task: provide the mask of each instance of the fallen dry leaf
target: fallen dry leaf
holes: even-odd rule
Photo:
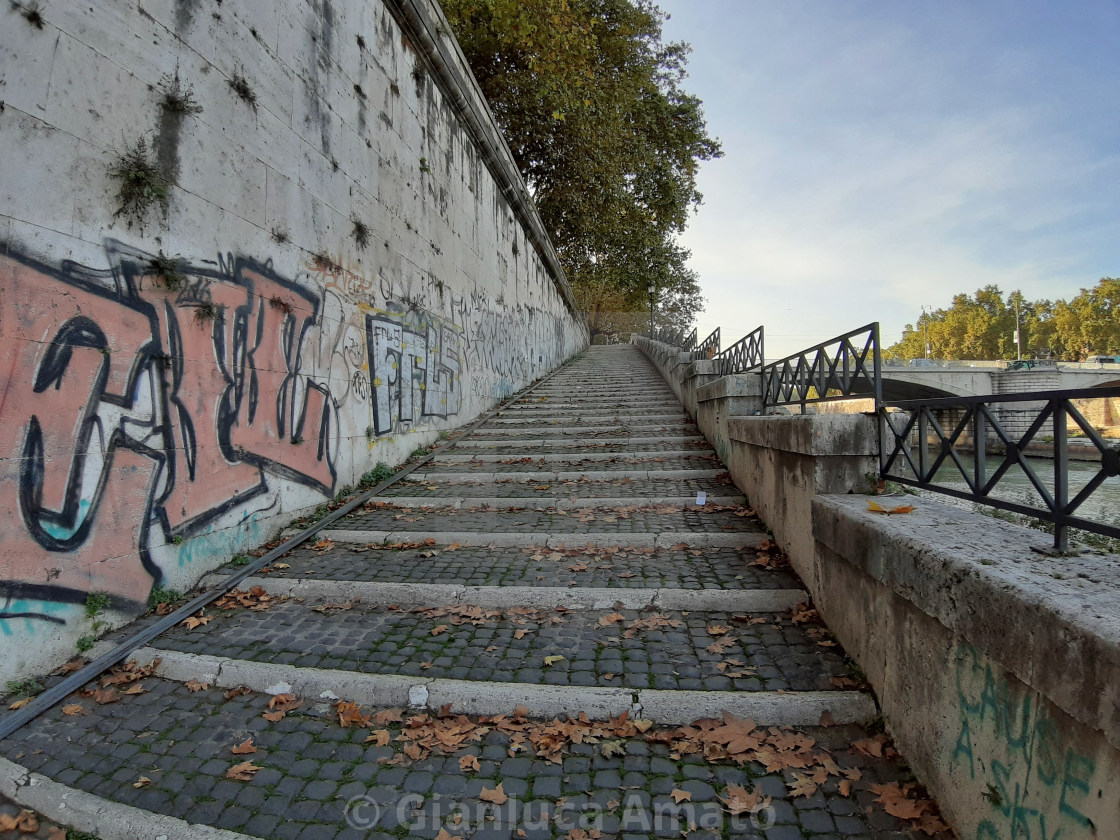
[[[250,761],[246,761],[232,767],[227,770],[226,777],[232,779],[240,781],[250,781],[255,773],[262,768],[255,765]]]
[[[733,815],[751,813],[762,807],[769,805],[770,801],[769,796],[764,798],[758,788],[748,791],[745,787],[729,783],[724,796],[718,798],[724,805],[727,812]]]
[[[550,667],[566,659],[566,657],[562,655],[550,655],[544,657],[543,661],[544,661],[545,666]]]
[[[24,810],[17,815],[0,814],[0,831],[4,832],[17,830],[22,833],[32,834],[38,831],[39,825],[36,815],[32,811]]]
[[[682,802],[691,801],[692,793],[679,789],[675,789],[671,791],[670,795],[676,804],[680,804]]]
[[[9,710],[17,710],[27,705],[32,701],[33,697],[28,697],[12,702],[8,707]]]
[[[273,712],[267,712],[262,714],[263,718],[271,722],[278,722],[283,719],[287,714],[283,711],[275,711]]]
[[[200,682],[196,679],[191,679],[184,685],[192,692],[196,692],[210,688],[210,684]]]
[[[236,755],[246,755],[256,753],[257,749],[253,744],[252,737],[239,744],[231,748],[231,752]]]
[[[180,624],[192,630],[207,624],[212,621],[213,616],[207,615],[202,616],[191,616],[183,620]]]
[[[477,756],[473,755],[465,755],[460,758],[459,767],[461,772],[477,772],[481,770],[481,767]]]
[[[480,800],[499,805],[505,804],[508,800],[508,796],[504,792],[502,783],[499,783],[495,789],[490,789],[483,787],[479,795]]]
[[[145,776],[140,776],[137,781],[133,783],[132,787],[140,789],[148,787],[151,783],[151,779]]]
[[[70,716],[88,715],[91,713],[82,704],[71,704],[62,707],[63,714]]]

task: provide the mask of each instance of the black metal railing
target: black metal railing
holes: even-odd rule
[[[1120,539],[1120,522],[1105,522],[1078,515],[1079,511],[1107,479],[1120,476],[1120,442],[1109,446],[1074,404],[1074,400],[1120,397],[1120,387],[896,401],[880,409],[880,472],[884,479],[964,499],[1051,523],[1054,530],[1054,551],[1067,553],[1069,527]],[[1100,469],[1074,493],[1070,485],[1070,422],[1086,439],[1085,454],[1099,459]],[[1002,497],[993,495],[1000,483],[1016,471],[1027,480],[1017,486],[1027,491],[1020,501],[1008,497],[1008,480]],[[1030,463],[1027,453],[1052,461],[1053,476],[1040,475],[1043,462]],[[1010,425],[1026,429],[1020,433],[1010,430]]]
[[[680,348],[685,351],[691,351],[695,348],[697,339],[697,329],[694,327],[689,334],[684,337],[679,345]]]
[[[694,356],[701,359],[711,359],[718,355],[720,351],[720,338],[721,332],[718,326],[712,333],[695,347],[694,351]]]
[[[747,372],[764,364],[764,327],[760,326],[743,338],[714,357],[721,362],[721,374],[726,375]]]
[[[798,404],[864,397],[874,398],[876,408],[881,404],[881,360],[879,340],[879,326],[876,322],[824,342],[762,368],[764,407]]]

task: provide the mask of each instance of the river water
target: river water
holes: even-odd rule
[[[1106,479],[1075,512],[1077,516],[1091,521],[1120,527],[1120,476]],[[1045,509],[1046,505],[1021,467],[1012,466],[990,495],[1003,500]],[[1073,499],[1100,470],[1100,462],[1071,461],[1068,474],[1069,498]],[[969,488],[954,463],[950,462],[938,470],[935,477],[936,483],[966,492]],[[1026,460],[1048,492],[1053,494],[1054,460],[1028,457]],[[975,503],[932,492],[922,491],[931,499],[973,510]],[[989,455],[986,460],[987,473],[990,477],[1003,461],[999,455]],[[974,466],[970,453],[961,453],[962,462],[970,472]]]

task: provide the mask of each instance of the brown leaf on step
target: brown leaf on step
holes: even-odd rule
[[[515,707],[513,713],[514,717],[519,718],[526,718],[530,715],[530,711],[527,706],[523,705],[519,705]]]
[[[278,722],[286,716],[286,713],[282,711],[276,711],[274,712],[267,712],[262,714],[263,718],[271,722]]]
[[[74,657],[68,661],[55,672],[57,675],[64,676],[73,673],[81,669],[87,662],[83,657]]]
[[[450,627],[447,625],[439,625],[431,630],[431,636],[438,636],[448,631]]]
[[[268,706],[270,709],[274,709],[285,712],[291,711],[298,708],[302,705],[302,701],[296,698],[295,695],[288,693],[281,693],[273,696],[270,700]]]
[[[152,780],[145,776],[141,776],[131,785],[135,788],[142,789],[147,787],[151,784]]]
[[[261,768],[255,765],[250,761],[246,761],[233,766],[227,770],[226,777],[234,780],[243,781],[251,781],[255,773]]]
[[[340,725],[345,728],[354,725],[361,727],[368,727],[371,722],[370,718],[362,713],[359,705],[353,702],[340,700],[336,704],[336,709],[338,716]]]
[[[224,693],[224,697],[227,701],[233,699],[239,696],[248,695],[252,693],[250,689],[245,685],[241,685],[236,688],[228,690]]]
[[[612,680],[618,675],[612,672],[602,674],[602,678],[607,681]]]
[[[514,632],[514,639],[522,639],[527,635],[529,631],[525,629],[519,629]]]
[[[479,795],[479,799],[483,801],[490,802],[494,804],[501,805],[508,801],[508,797],[504,792],[502,783],[499,783],[495,789],[490,789],[483,787]]]
[[[462,836],[449,833],[446,829],[441,827],[439,833],[436,835],[435,840],[462,840]]]
[[[12,815],[0,814],[0,831],[12,831],[17,830],[22,833],[29,834],[35,834],[39,829],[39,824],[35,813],[29,810],[23,810],[17,815]]]
[[[860,681],[848,676],[843,675],[830,677],[830,683],[833,688],[844,690],[847,689],[859,689],[862,685]]]
[[[120,696],[115,688],[99,688],[94,691],[93,698],[99,705],[104,705],[119,701]]]
[[[192,692],[196,692],[210,688],[210,684],[200,682],[196,679],[191,679],[184,685]]]
[[[180,624],[192,630],[209,623],[214,617],[206,614],[205,616],[197,615],[195,616],[191,616],[183,620]]]
[[[71,716],[78,716],[89,715],[90,711],[85,708],[82,704],[72,704],[61,707],[64,715]]]
[[[818,790],[818,785],[813,778],[796,773],[793,773],[793,784],[789,785],[789,791],[792,796],[799,797],[810,797]]]
[[[598,622],[600,626],[609,626],[620,622],[624,620],[624,616],[617,612],[609,614],[600,617]]]
[[[676,804],[680,804],[682,802],[691,801],[692,795],[690,792],[678,789],[671,790],[670,796]]]
[[[28,697],[12,702],[8,707],[9,710],[17,710],[27,705],[32,701],[33,697]]]
[[[242,742],[242,743],[231,748],[231,752],[236,755],[246,755],[255,753],[257,750],[253,743],[252,738],[249,738]]]
[[[376,713],[373,717],[374,721],[381,725],[394,722],[402,722],[402,711],[399,709],[387,709]]]
[[[679,551],[686,550],[690,547],[687,543],[682,542],[674,545],[669,548],[673,551]]]
[[[726,635],[730,632],[730,627],[714,624],[709,624],[707,627],[708,634],[715,637]]]
[[[465,755],[460,758],[459,763],[460,772],[477,772],[481,770],[481,767],[477,756],[473,755]]]
[[[914,787],[911,783],[903,786],[896,782],[881,784],[873,784],[869,786],[870,790],[878,795],[875,801],[882,805],[887,813],[900,819],[911,820],[919,819],[933,805],[929,801],[909,798],[909,794]]]
[[[384,729],[381,729],[370,732],[372,733],[365,739],[365,743],[370,743],[378,747],[388,745],[391,737],[389,731]]]
[[[734,784],[728,784],[724,797],[717,797],[724,805],[725,810],[732,815],[753,813],[758,809],[770,805],[770,797],[763,797],[760,791],[756,788],[749,791],[744,787]]]
[[[870,757],[878,758],[887,757],[892,757],[897,754],[893,747],[890,738],[884,734],[880,734],[852,742],[851,748]]]
[[[128,688],[121,691],[122,695],[138,695],[146,692],[142,684],[135,683]]]

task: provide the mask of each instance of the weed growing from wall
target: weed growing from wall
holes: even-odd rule
[[[278,244],[284,244],[290,241],[289,239],[289,235],[285,230],[278,228],[273,228],[271,232],[271,237],[272,241]]]
[[[32,26],[37,29],[42,30],[45,22],[42,13],[41,5],[37,2],[22,3],[13,1],[12,4],[14,8],[18,9],[22,17]]]
[[[368,226],[358,218],[352,217],[351,221],[353,226],[351,233],[351,237],[359,249],[364,250],[368,245],[370,237],[370,231]]]
[[[204,325],[215,320],[222,312],[223,307],[217,305],[209,301],[203,301],[196,305],[194,318],[197,324]]]
[[[168,256],[160,249],[158,255],[149,260],[149,269],[156,277],[156,282],[169,291],[178,292],[183,290],[186,286],[186,276],[182,273],[180,259]]]
[[[180,77],[178,67],[173,75],[164,75],[161,79],[158,86],[161,93],[160,106],[167,113],[184,115],[201,113],[203,109],[194,98],[193,86],[188,85],[184,87]]]
[[[119,183],[117,198],[118,205],[113,218],[125,217],[129,228],[135,223],[141,228],[151,207],[158,204],[166,215],[169,196],[168,185],[151,159],[147,141],[141,137],[135,144],[119,154],[109,168],[108,174]]]
[[[257,107],[257,97],[245,77],[239,73],[234,73],[233,77],[226,81],[228,85],[239,98],[250,106],[255,111]]]

